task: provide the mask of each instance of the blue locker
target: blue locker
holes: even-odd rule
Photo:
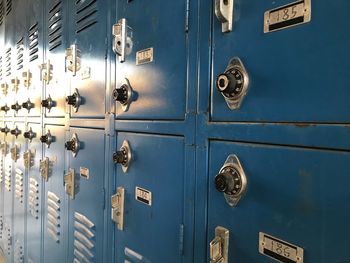
[[[346,208],[349,197],[347,173],[350,155],[346,152],[341,152],[290,147],[230,142],[210,141],[209,159],[208,210],[208,244],[214,237],[214,230],[216,226],[222,226],[230,230],[229,257],[230,262],[272,262],[269,258],[259,254],[259,232],[263,232],[298,246],[304,249],[304,262],[348,262],[350,258],[345,240],[349,237],[349,230],[345,227],[350,218]],[[215,178],[226,159],[230,154],[235,154],[239,158],[248,180],[247,191],[235,207],[230,207],[226,202],[223,194],[216,189],[214,182]]]
[[[347,49],[350,39],[350,30],[344,18],[349,7],[350,2],[345,0],[333,2],[323,1],[311,1],[311,21],[301,25],[279,31],[264,33],[264,12],[294,2],[289,0],[271,1],[250,1],[236,0],[234,6],[233,32],[222,33],[222,25],[212,12],[212,32],[206,37],[212,41],[211,49],[212,53],[211,77],[210,116],[213,121],[223,122],[227,121],[248,122],[301,122],[324,123],[344,123],[349,122],[349,104],[344,94],[347,94],[347,78],[349,63],[348,55],[343,51]],[[250,79],[249,90],[240,108],[232,111],[228,108],[222,95],[216,87],[217,77],[224,73],[229,62],[234,57],[240,57],[246,68]],[[324,19],[330,10],[337,14],[331,19]],[[207,8],[203,17],[208,14]],[[213,1],[206,1],[212,5]]]
[[[82,1],[79,0],[75,1],[68,1],[69,18],[69,44],[66,54],[66,63],[67,71],[71,77],[70,93],[67,97],[67,104],[69,105],[71,117],[78,117],[103,118],[105,114],[105,88],[106,60],[107,44],[106,46],[108,4],[106,0],[94,0]]]
[[[28,183],[27,176],[26,166],[24,161],[26,157],[27,149],[26,140],[23,136],[26,130],[24,122],[14,122],[15,129],[11,130],[11,134],[13,137],[14,142],[14,146],[10,149],[10,153],[13,163],[12,177],[13,191],[13,236],[12,241],[13,253],[13,257],[11,260],[14,262],[24,262],[25,231],[26,223],[26,213],[27,187]]]
[[[188,25],[186,19],[187,1],[181,1],[154,1],[150,2],[140,1],[117,1],[117,22],[125,18],[128,31],[124,63],[120,63],[121,57],[117,55],[116,70],[116,88],[113,92],[113,97],[117,100],[116,107],[117,118],[124,119],[168,119],[181,120],[185,118],[188,89],[188,46],[189,48],[187,29]],[[125,85],[130,85],[133,91],[129,96],[129,103],[122,95],[126,92]],[[123,47],[118,33],[114,41],[115,49]],[[125,104],[130,104],[127,108]]]
[[[44,203],[45,211],[43,215],[44,220],[43,239],[43,245],[44,253],[43,262],[61,263],[67,261],[68,224],[68,199],[63,186],[63,179],[65,167],[65,150],[64,146],[65,140],[65,130],[64,126],[52,125],[44,125],[44,131],[41,139],[44,146],[44,153],[40,165],[40,171],[44,181],[45,186]]]
[[[68,220],[69,224],[68,231],[68,262],[105,262],[104,259],[107,255],[103,255],[104,235],[104,222],[106,217],[105,202],[104,177],[105,177],[104,167],[105,135],[103,130],[99,130],[83,128],[71,128],[66,138],[66,148],[70,149],[78,153],[73,158],[73,152],[67,151],[68,166],[66,167],[65,184],[66,193],[70,193]],[[68,144],[73,136],[80,146],[72,148]]]
[[[66,101],[65,103],[66,96],[66,92],[69,91],[69,79],[66,73],[64,55],[67,44],[68,27],[67,26],[67,1],[49,0],[51,1],[45,1],[46,10],[45,11],[45,37],[46,49],[45,58],[46,70],[45,68],[46,77],[44,80],[45,90],[43,99],[41,105],[45,108],[44,112],[46,117],[62,117],[65,115]]]
[[[128,143],[131,157],[128,169],[124,172],[126,164],[119,164],[116,170],[116,176],[117,188],[124,188],[124,224],[123,228],[116,224],[115,255],[116,262],[190,262],[192,251],[184,251],[183,242],[184,228],[191,225],[188,219],[191,201],[185,190],[185,184],[189,181],[188,176],[192,176],[191,171],[186,170],[185,157],[188,153],[184,138],[179,136],[173,136],[117,132],[117,149]]]
[[[27,169],[28,183],[27,213],[26,242],[25,260],[29,263],[32,262],[42,262],[42,215],[45,211],[43,204],[43,180],[39,171],[39,166],[42,155],[42,145],[39,139],[41,132],[41,123],[28,122],[28,128],[30,127],[32,131],[36,136],[31,140],[27,141],[28,145],[28,149],[31,153],[31,166]]]

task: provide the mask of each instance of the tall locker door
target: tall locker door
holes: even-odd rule
[[[56,0],[45,1],[46,8],[45,15],[45,33],[46,41],[45,39],[46,46],[45,67],[46,78],[44,79],[45,89],[44,96],[42,102],[42,107],[44,107],[45,117],[63,117],[65,114],[65,101],[66,91],[69,90],[69,80],[65,71],[65,61],[64,54],[67,43],[66,39],[67,33],[67,5],[66,1]]]
[[[229,231],[228,254],[228,262],[272,262],[269,256],[282,262],[306,262],[315,263],[338,262],[350,262],[350,256],[347,248],[350,231],[346,226],[350,219],[350,213],[347,208],[350,195],[348,188],[350,179],[348,175],[350,154],[346,152],[329,151],[246,143],[211,141],[209,154],[208,215],[208,243],[212,242],[211,250],[216,252],[218,242],[215,241],[215,228],[222,227]],[[242,177],[246,177],[247,186],[244,196],[229,205],[226,200],[233,200],[233,190],[241,191]],[[235,181],[232,185],[229,180]],[[217,254],[213,253],[214,259]]]
[[[114,37],[113,48],[117,54],[116,75],[116,89],[112,92],[116,103],[117,118],[124,119],[184,119],[186,110],[187,78],[188,63],[186,17],[186,0],[176,1],[125,1],[117,0],[117,8],[116,23],[113,30]],[[119,29],[123,27],[124,23],[126,27],[126,42],[122,41],[124,38]],[[125,48],[125,52],[120,51]],[[125,55],[125,62],[121,63],[124,59]]]
[[[39,139],[41,132],[41,124],[37,123],[28,122],[28,129],[30,129],[35,136],[32,140],[28,140],[28,150],[30,153],[30,169],[27,169],[28,173],[28,187],[27,210],[26,246],[25,257],[28,262],[42,262],[42,214],[46,210],[42,207],[43,201],[43,181],[40,174],[39,169],[40,160],[42,157],[42,145]]]
[[[44,235],[43,239],[44,255],[43,262],[61,263],[67,261],[67,254],[68,230],[67,223],[68,217],[67,202],[67,198],[63,184],[63,180],[65,164],[65,150],[64,146],[65,142],[65,130],[64,126],[49,125],[45,125],[43,134],[41,139],[44,144],[44,154],[40,164],[40,171],[45,183],[44,207],[44,229],[43,231]]]
[[[25,66],[25,78],[27,82],[27,91],[28,97],[24,109],[25,107],[28,113],[28,116],[39,116],[41,112],[42,81],[45,77],[45,69],[46,65],[43,60],[43,40],[44,36],[43,25],[43,6],[40,0],[27,0],[27,10],[26,14],[27,20],[27,42],[28,62]]]
[[[5,137],[4,142],[5,140],[4,151],[5,155],[4,162],[4,184],[5,188],[4,193],[4,213],[3,236],[3,247],[5,255],[8,261],[11,262],[13,255],[12,245],[13,235],[13,198],[15,186],[13,176],[13,163],[11,150],[14,149],[14,137],[10,133],[10,129],[14,128],[12,122],[5,122],[5,127],[8,127],[8,130],[6,130]]]
[[[66,61],[67,71],[71,76],[70,97],[67,97],[67,104],[70,105],[70,112],[72,117],[104,117],[105,113],[105,89],[106,61],[105,59],[107,47],[106,41],[107,29],[106,25],[108,10],[107,0],[90,0],[86,1],[78,0],[74,1],[69,1],[69,46],[66,52]]]
[[[117,192],[112,198],[112,207],[116,209],[111,211],[116,224],[115,253],[115,262],[186,262],[183,254],[181,238],[184,232],[185,218],[186,205],[188,200],[184,200],[185,196],[185,143],[183,137],[119,132],[117,136],[117,146],[118,152],[114,155],[115,159],[119,155],[125,155],[123,160],[128,160],[127,156],[130,155],[130,163],[124,162],[118,165],[116,172]],[[192,252],[187,251],[185,255],[189,256]],[[122,216],[118,218],[120,212]]]
[[[65,147],[72,152],[67,152],[69,161],[65,177],[65,188],[69,196],[69,247],[68,251],[69,253],[68,262],[105,262],[103,252],[105,209],[104,205],[105,195],[104,187],[105,167],[104,161],[105,143],[105,137],[104,130],[98,130],[83,128],[72,128],[71,126]]]
[[[210,37],[212,44],[211,120],[221,122],[229,121],[252,122],[297,122],[328,123],[347,123],[350,119],[350,105],[347,99],[349,78],[348,71],[350,64],[349,54],[345,52],[350,41],[350,29],[347,25],[347,11],[350,7],[350,2],[346,0],[334,1],[314,1],[310,0],[296,1],[287,0],[275,1],[247,1],[239,0],[234,2],[232,31],[224,33],[225,23],[220,22],[213,12],[211,17],[213,25]],[[216,6],[225,12],[230,6],[221,1],[222,6]],[[330,19],[323,19],[329,15],[329,10],[338,14]],[[246,71],[246,75],[239,62],[232,58],[239,58]],[[248,91],[243,87],[249,82]],[[212,5],[214,10],[213,1],[207,1]],[[220,19],[220,11],[216,12]],[[225,96],[231,108],[226,103]]]
[[[4,0],[0,0],[0,89],[4,83],[5,76],[4,71],[4,58],[5,52],[4,52],[6,48],[5,47],[4,36],[5,38],[5,5]],[[0,91],[1,96],[0,101],[0,107],[5,103],[3,98],[4,96],[1,90]],[[0,113],[0,116],[4,115],[2,114],[4,113]]]
[[[26,209],[27,187],[27,173],[25,167],[25,154],[27,150],[26,141],[23,135],[25,131],[25,124],[22,122],[14,122],[14,129],[11,130],[11,136],[13,136],[14,142],[14,146],[10,149],[10,153],[13,163],[13,176],[12,178],[14,187],[13,194],[13,236],[12,240],[13,252],[13,262],[24,262],[25,231],[26,219]]]

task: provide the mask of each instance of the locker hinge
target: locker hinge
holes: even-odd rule
[[[183,252],[184,248],[184,225],[182,224],[180,224],[179,229],[179,254],[182,255],[184,254],[184,250]]]
[[[189,24],[190,8],[190,0],[186,0],[185,19],[185,32],[188,33],[189,31]]]
[[[101,192],[102,190],[102,205],[103,211],[105,209],[106,197],[106,193],[105,188],[102,188]]]
[[[108,136],[112,136],[113,138],[115,131],[115,114],[111,113],[106,113],[105,116],[105,135]]]

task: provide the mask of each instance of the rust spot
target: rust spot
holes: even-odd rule
[[[296,123],[295,126],[301,128],[306,128],[312,126],[311,124],[307,123]]]

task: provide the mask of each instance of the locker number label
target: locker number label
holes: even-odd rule
[[[270,10],[265,12],[264,17],[264,33],[266,33],[291,27],[294,26],[305,23],[310,22],[311,18],[311,0],[302,0],[304,1],[299,1]]]
[[[284,241],[261,232],[259,234],[259,251],[260,253],[276,260],[279,262],[288,263],[303,263],[303,253],[304,255],[303,249],[297,246]]]
[[[135,192],[135,198],[136,200],[141,202],[150,206],[152,205],[152,192],[149,191],[145,189],[138,187],[136,187]]]
[[[136,65],[140,65],[149,63],[153,62],[153,47],[149,48],[136,52]]]

